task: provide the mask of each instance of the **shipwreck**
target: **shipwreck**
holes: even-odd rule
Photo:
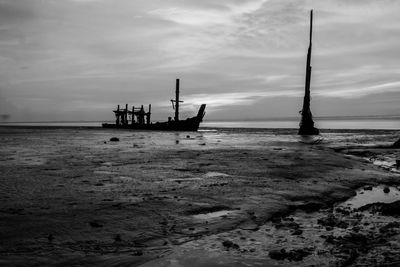
[[[179,117],[179,109],[182,102],[179,98],[180,91],[180,80],[176,78],[176,84],[175,99],[171,100],[173,108],[176,112],[173,120],[170,116],[166,122],[151,122],[151,103],[149,106],[147,112],[141,104],[140,108],[132,106],[130,110],[127,103],[124,109],[118,105],[116,110],[113,110],[116,118],[115,124],[105,123],[102,124],[103,128],[116,128],[138,130],[147,130],[170,131],[197,131],[204,117],[206,104],[201,105],[196,116],[181,120]]]
[[[300,127],[298,133],[300,135],[319,135],[319,130],[314,127],[314,123],[310,107],[310,99],[311,101],[310,93],[311,73],[312,69],[311,64],[312,40],[313,13],[313,10],[311,10],[310,15],[310,26],[309,45],[307,57],[306,68],[305,92],[303,103],[303,107],[301,111],[300,110],[301,118]]]

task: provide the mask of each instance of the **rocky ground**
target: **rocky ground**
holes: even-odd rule
[[[390,214],[389,210],[399,210],[397,204],[368,204],[355,208],[338,204],[356,195],[357,188],[386,185],[393,194],[400,183],[399,174],[371,163],[371,158],[356,151],[369,150],[376,157],[385,156],[387,162],[399,156],[399,150],[374,149],[369,144],[398,139],[394,131],[356,131],[328,132],[314,140],[297,137],[294,130],[225,130],[190,133],[135,132],[82,128],[20,128],[0,127],[0,180],[0,265],[124,266],[278,266],[306,266],[391,265],[399,263],[399,236],[398,213]],[[115,136],[120,141],[109,141]]]

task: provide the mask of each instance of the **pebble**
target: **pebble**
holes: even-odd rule
[[[386,193],[386,194],[390,192],[390,191],[389,187],[384,187],[383,192]]]
[[[234,243],[233,242],[229,240],[226,240],[222,242],[222,245],[227,248],[229,249],[231,248],[235,249],[239,249],[239,245]]]
[[[90,226],[95,228],[99,228],[104,226],[96,222],[92,221],[88,223],[90,224]]]
[[[52,242],[54,240],[54,236],[51,234],[49,234],[48,237],[47,237],[49,242]]]
[[[115,241],[118,242],[122,241],[121,237],[118,233],[114,238]]]

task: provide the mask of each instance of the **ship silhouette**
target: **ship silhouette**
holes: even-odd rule
[[[170,116],[166,122],[151,122],[151,106],[150,104],[147,113],[144,109],[143,105],[139,108],[132,107],[131,109],[128,108],[128,104],[126,104],[125,109],[120,109],[119,104],[116,110],[112,110],[117,118],[115,124],[105,123],[101,124],[103,128],[116,128],[136,130],[146,130],[169,131],[197,131],[204,117],[206,104],[201,105],[196,116],[181,120],[179,117],[180,102],[184,102],[179,99],[180,89],[180,80],[176,78],[176,84],[175,99],[171,100],[175,113],[174,120]]]

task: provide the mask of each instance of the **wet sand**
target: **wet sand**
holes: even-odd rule
[[[387,256],[377,259],[377,264],[399,263],[397,251],[400,229],[395,225],[385,232],[379,230],[398,217],[378,215],[373,216],[348,208],[338,212],[334,205],[353,197],[358,188],[368,185],[400,185],[400,175],[396,171],[373,164],[373,159],[382,158],[390,165],[393,160],[400,157],[400,150],[374,149],[371,145],[388,145],[398,139],[397,131],[324,131],[321,137],[310,139],[298,137],[295,130],[210,130],[193,133],[134,132],[91,128],[0,127],[0,179],[0,265],[129,266],[268,266],[362,264],[375,255],[385,252]],[[383,241],[365,251],[360,248],[372,239]],[[110,142],[110,137],[118,137],[120,142]],[[361,235],[354,239],[353,233]]]

